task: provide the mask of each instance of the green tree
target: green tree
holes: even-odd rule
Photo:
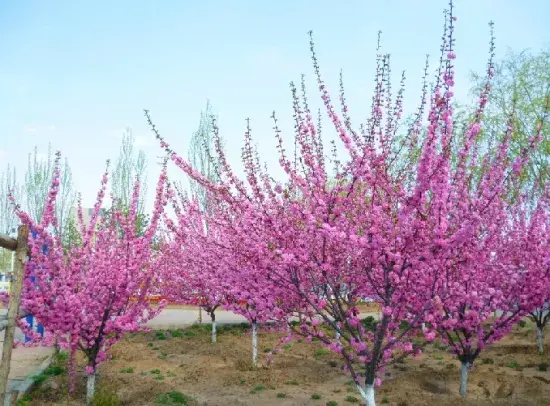
[[[198,130],[191,137],[188,156],[189,161],[193,168],[213,182],[216,183],[220,181],[218,153],[217,153],[215,143],[219,141],[220,148],[223,148],[223,143],[220,137],[216,140],[217,135],[214,130],[214,117],[211,111],[211,105],[207,100],[206,109],[201,114]],[[190,182],[191,193],[198,197],[202,210],[207,210],[208,206],[208,194],[204,187],[192,180]]]
[[[550,174],[550,124],[547,119],[550,100],[550,50],[546,49],[534,54],[526,50],[519,52],[509,51],[506,57],[495,65],[495,74],[489,99],[483,121],[483,128],[481,136],[485,137],[487,147],[494,145],[495,137],[500,137],[504,133],[508,118],[515,109],[514,129],[511,142],[511,158],[513,159],[519,155],[522,149],[528,147],[530,138],[536,135],[538,125],[544,118],[542,130],[542,142],[521,177],[522,188],[533,191],[547,182]],[[471,93],[477,95],[483,85],[483,75],[472,73],[472,83]]]
[[[44,160],[40,158],[37,147],[35,147],[34,152],[29,154],[28,167],[25,177],[25,182],[23,190],[25,204],[27,211],[35,221],[39,222],[42,218],[47,197],[53,176],[54,166],[51,145],[49,145],[47,154]],[[54,231],[56,235],[60,237],[64,244],[68,244],[68,239],[71,237],[68,231],[70,223],[72,210],[76,197],[73,186],[72,173],[68,160],[65,158],[61,170],[61,175],[56,207],[56,214],[58,221],[58,225]]]
[[[137,230],[138,234],[143,233],[149,221],[147,214],[145,212],[145,198],[147,190],[147,177],[146,173],[147,167],[147,158],[144,151],[135,149],[135,140],[130,128],[127,128],[123,135],[119,155],[116,162],[112,176],[112,192],[115,199],[115,205],[124,212],[128,214],[134,188],[136,181],[140,182],[140,199],[138,203],[137,214],[138,212]]]

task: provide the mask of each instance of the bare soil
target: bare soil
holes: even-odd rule
[[[331,400],[340,405],[360,404],[360,398],[337,356],[324,350],[318,343],[294,342],[284,347],[269,365],[268,353],[284,334],[264,331],[259,334],[260,367],[254,370],[251,365],[251,342],[247,327],[220,327],[217,344],[211,344],[207,328],[194,327],[176,332],[153,332],[130,335],[112,348],[113,358],[100,366],[97,388],[101,394],[100,405],[177,405],[317,405],[324,406]],[[470,373],[468,398],[464,400],[458,396],[460,363],[438,343],[427,346],[422,356],[390,366],[381,388],[377,389],[377,403],[402,406],[461,405],[550,405],[550,364],[549,355],[540,356],[535,345],[535,331],[531,324],[516,328],[508,337],[483,352]],[[84,377],[79,380],[76,392],[70,400],[66,394],[67,376],[61,375],[44,381],[24,404],[30,405],[82,405],[84,397]],[[180,398],[170,392],[182,393],[193,399]],[[546,353],[550,352],[550,340],[546,340]],[[117,398],[119,403],[110,401],[108,397]]]

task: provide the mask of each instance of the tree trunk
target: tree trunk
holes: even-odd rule
[[[258,352],[257,333],[257,324],[256,322],[252,322],[252,363],[255,368],[257,365]]]
[[[464,397],[467,395],[467,388],[469,371],[470,363],[468,362],[464,362],[464,360],[461,364],[461,374],[460,391],[460,395]]]
[[[95,393],[95,386],[96,376],[95,372],[87,375],[87,382],[86,401],[86,405],[90,405],[94,397]]]
[[[376,406],[375,397],[375,393],[374,384],[367,384],[364,390],[360,385],[356,384],[356,387],[362,397],[365,401],[366,406]]]
[[[537,326],[537,340],[539,353],[542,354],[544,353],[544,346],[543,331],[542,327]]]
[[[210,314],[212,321],[212,343],[216,343],[217,338],[217,334],[216,327],[217,329],[216,323],[215,314],[216,313],[212,312]]]
[[[198,320],[199,324],[202,324],[202,308],[203,307],[199,306],[199,313]]]

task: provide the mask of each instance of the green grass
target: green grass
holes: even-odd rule
[[[482,360],[482,364],[494,364],[494,360],[491,358],[483,358]]]
[[[330,350],[328,350],[324,348],[317,348],[314,353],[314,357],[315,355],[316,357],[328,354],[330,354]]]
[[[153,369],[155,370],[151,370],[150,373],[153,374],[161,374],[161,371],[158,369]]]
[[[277,393],[277,398],[286,398],[286,394],[284,393]]]
[[[538,365],[538,370],[542,372],[544,372],[548,370],[548,363],[543,362]]]
[[[290,381],[286,381],[285,384],[289,385],[293,385],[295,386],[299,385],[299,382],[296,380],[288,380]]]
[[[346,402],[355,403],[359,403],[359,399],[353,396],[349,395],[344,399]]]
[[[134,373],[135,369],[134,367],[126,367],[128,368],[124,368],[120,370],[120,373]]]
[[[157,331],[155,334],[155,339],[160,340],[166,340],[166,335],[161,331]]]
[[[505,366],[513,369],[516,369],[520,367],[519,363],[516,361],[511,361],[513,362],[506,363]]]
[[[311,395],[311,399],[316,400],[317,400],[321,399],[321,395],[316,393],[315,393]]]
[[[155,403],[158,405],[182,405],[186,406],[191,405],[196,403],[195,399],[189,396],[177,391],[173,391],[162,394],[158,396]]]
[[[169,330],[170,335],[174,338],[178,338],[183,336],[182,332],[178,330]]]
[[[104,390],[99,390],[95,395],[91,402],[91,406],[117,406],[122,405],[118,397],[115,392]]]
[[[258,385],[252,389],[249,393],[251,394],[255,394],[262,391],[266,389],[265,386],[261,385]]]
[[[338,402],[334,401],[328,401],[326,404],[326,406],[338,406]]]

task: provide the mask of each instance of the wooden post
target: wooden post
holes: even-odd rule
[[[7,389],[13,345],[16,323],[19,311],[24,277],[24,268],[28,252],[28,237],[29,231],[27,226],[21,225],[18,229],[17,243],[15,249],[16,254],[14,274],[12,276],[12,282],[10,292],[10,297],[8,311],[8,324],[5,333],[3,345],[2,358],[0,364],[0,405],[4,405]]]

